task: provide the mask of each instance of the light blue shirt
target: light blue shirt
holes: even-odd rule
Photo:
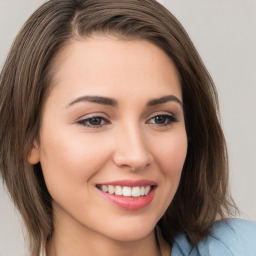
[[[173,244],[171,256],[256,256],[256,222],[238,219],[227,219],[227,220],[216,222],[213,227],[209,236],[204,239],[195,247],[188,241],[185,235],[181,234],[176,237]]]

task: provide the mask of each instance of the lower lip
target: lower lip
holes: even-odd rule
[[[126,210],[139,210],[145,207],[150,204],[154,197],[156,187],[155,185],[151,191],[150,191],[148,195],[139,197],[130,197],[120,196],[113,194],[111,194],[104,192],[100,190],[99,191],[103,196],[111,202],[118,206],[118,207],[122,208]]]

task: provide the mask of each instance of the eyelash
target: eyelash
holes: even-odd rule
[[[77,123],[83,126],[91,128],[101,128],[102,126],[110,123],[107,119],[101,116],[94,116],[84,119],[78,121]],[[96,120],[96,119],[100,120],[100,124],[91,124],[88,122],[94,121],[92,120]],[[102,120],[105,123],[103,124],[102,125]]]
[[[169,126],[176,122],[177,122],[177,118],[173,115],[165,114],[157,114],[149,119],[147,122],[147,123],[151,123],[150,124],[162,127]],[[110,124],[110,122],[105,118],[101,116],[93,116],[88,118],[79,120],[77,123],[83,126],[96,129],[108,124]],[[156,123],[156,118],[162,118],[157,121],[161,120],[164,123]],[[98,124],[89,123],[93,121],[99,121]],[[155,119],[155,120],[152,124],[152,120]]]
[[[167,114],[158,114],[149,119],[149,123],[150,121],[150,120],[158,118],[162,118],[159,120],[163,119],[161,120],[165,122],[163,123],[160,124],[159,122],[157,125],[156,121],[156,119],[154,123],[151,124],[156,125],[162,127],[169,126],[176,122],[177,122],[177,118],[173,115]]]

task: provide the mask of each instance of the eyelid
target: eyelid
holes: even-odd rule
[[[104,114],[106,113],[98,112],[94,112],[90,113],[81,115],[73,121],[76,122],[80,121],[78,120],[83,120],[92,118],[97,117],[101,117],[105,119],[109,119],[108,115]]]
[[[76,119],[75,123],[77,123],[79,125],[89,128],[100,128],[105,125],[110,124],[110,123],[109,119],[106,114],[102,113],[91,113],[82,116]],[[87,123],[90,119],[94,119],[92,118],[99,118],[103,120],[104,122],[104,124],[94,125],[89,125],[91,124],[86,125],[86,121]]]
[[[176,118],[176,115],[170,112],[166,111],[156,111],[158,112],[151,113],[147,119],[148,120],[152,119],[153,117],[160,116],[164,116],[164,115]]]
[[[163,128],[172,126],[174,123],[178,122],[178,120],[176,116],[177,115],[173,115],[175,114],[169,112],[165,112],[161,111],[162,112],[156,112],[151,114],[147,120],[146,123],[148,123],[153,126],[159,128],[163,129]],[[152,122],[150,121],[153,119],[157,117],[159,117],[160,116],[164,117],[163,116],[167,118],[167,123],[160,124]]]

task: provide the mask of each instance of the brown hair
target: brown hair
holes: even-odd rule
[[[187,155],[179,187],[171,204],[158,224],[166,241],[171,245],[175,236],[179,232],[184,232],[193,244],[197,244],[202,238],[208,234],[210,228],[217,219],[224,218],[233,202],[229,195],[228,186],[228,172],[226,146],[222,130],[219,123],[217,94],[212,80],[187,34],[181,25],[172,14],[155,0],[51,0],[44,4],[29,18],[15,40],[4,66],[0,79],[0,114],[1,118],[0,137],[0,165],[1,173],[13,200],[23,218],[28,232],[32,256],[38,255],[41,247],[45,247],[46,243],[53,231],[53,221],[51,199],[46,187],[42,173],[40,163],[33,166],[28,164],[26,160],[36,138],[38,138],[43,105],[48,93],[54,74],[51,64],[57,53],[70,41],[89,36],[93,33],[113,34],[123,39],[145,39],[160,47],[174,62],[179,72],[181,79],[186,128],[189,141]]]

